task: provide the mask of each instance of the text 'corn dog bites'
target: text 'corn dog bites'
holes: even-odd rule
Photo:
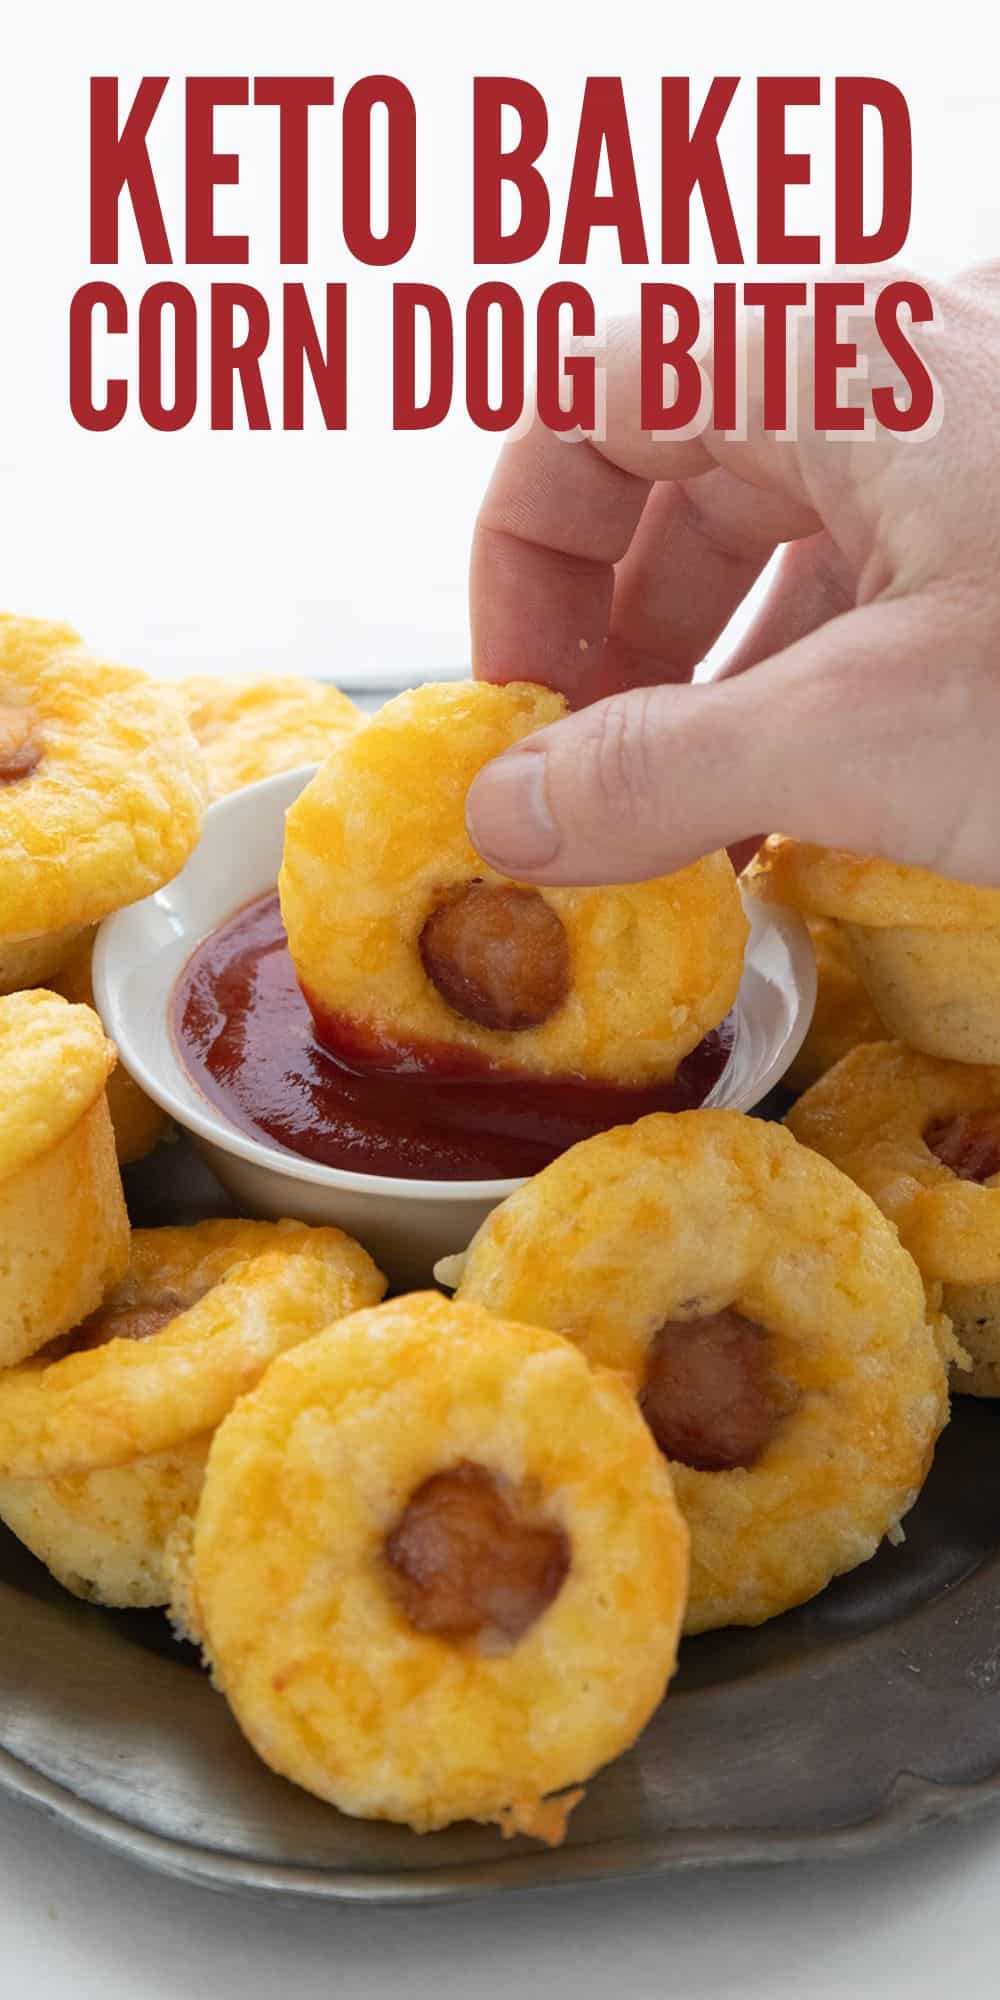
[[[1000,1395],[1000,1067],[944,1062],[892,1041],[855,1050],[799,1100],[787,1122],[798,1138],[832,1160],[874,1199],[894,1224],[921,1271],[930,1292],[943,1290],[943,1308],[952,1320],[956,1339],[965,1353],[951,1374],[954,1391],[986,1396]]]
[[[128,1225],[105,1091],[116,1055],[95,1013],[43,989],[0,997],[0,1368],[16,1364],[71,1328],[99,1305],[107,1287],[123,1275],[128,1261]]]
[[[761,1622],[817,1593],[834,1575],[869,1558],[886,1535],[893,1535],[924,1481],[948,1408],[945,1368],[919,1273],[876,1207],[849,1180],[778,1127],[722,1110],[652,1116],[590,1139],[562,1156],[492,1211],[463,1258],[446,1259],[437,1274],[464,1300],[562,1332],[594,1362],[618,1369],[634,1385],[652,1432],[671,1463],[677,1498],[691,1530],[691,1589],[685,1630]]]
[[[861,978],[888,1034],[941,1058],[980,1064],[1000,1063],[1000,890],[966,885],[921,869],[774,836],[766,842],[747,875],[748,885],[758,894],[793,905],[807,915],[831,917],[844,926]]]
[[[50,979],[59,971],[82,930],[113,911],[158,889],[178,872],[196,845],[202,821],[207,786],[199,750],[175,698],[136,670],[95,659],[71,628],[36,619],[0,617],[0,850],[5,858],[0,881],[0,992],[9,992]]]
[[[581,1783],[630,1744],[659,1702],[673,1670],[687,1578],[687,1533],[673,1500],[670,1477],[624,1385],[553,1335],[424,1293],[356,1314],[276,1363],[221,1427],[212,1445],[191,1551],[178,1568],[178,1599],[243,1730],[268,1765],[352,1815],[401,1821],[423,1832],[468,1817],[557,1841]]]
[[[422,687],[391,702],[365,727],[342,740],[288,814],[280,892],[291,953],[322,1037],[336,1047],[341,1036],[389,1068],[421,1049],[542,1076],[569,1075],[638,1084],[672,1076],[679,1062],[727,1014],[738,988],[747,928],[731,863],[720,852],[660,881],[609,888],[538,889],[517,885],[493,872],[474,851],[465,828],[465,798],[472,779],[488,760],[566,711],[562,698],[537,686],[469,684]]]
[[[359,727],[365,718],[350,699],[333,686],[318,681],[288,677],[258,680],[239,680],[194,677],[175,684],[204,757],[212,798],[219,798],[265,778],[323,760],[340,736]]]
[[[288,1222],[208,1221],[198,1225],[135,1231],[127,1273],[96,1312],[34,1361],[0,1376],[0,1516],[68,1589],[110,1605],[162,1605],[168,1596],[164,1550],[178,1519],[196,1506],[212,1431],[237,1398],[254,1384],[273,1357],[344,1313],[380,1299],[385,1283],[364,1250],[341,1231]]]

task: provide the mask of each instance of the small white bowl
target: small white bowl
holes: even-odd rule
[[[313,774],[313,767],[262,781],[213,805],[207,814],[202,842],[180,875],[160,892],[110,917],[100,929],[93,958],[97,1007],[126,1067],[152,1098],[195,1140],[219,1179],[242,1207],[258,1215],[340,1225],[361,1240],[395,1283],[429,1284],[437,1258],[464,1249],[486,1214],[519,1185],[518,1180],[419,1181],[338,1170],[259,1143],[232,1127],[201,1093],[177,1057],[169,1030],[169,1001],[174,982],[196,944],[243,904],[273,889],[281,863],[285,813]],[[815,999],[815,964],[808,933],[796,914],[745,898],[751,930],[737,1007],[734,1048],[706,1104],[751,1110],[788,1069],[807,1031]]]

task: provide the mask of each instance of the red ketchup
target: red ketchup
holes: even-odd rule
[[[671,1082],[654,1087],[617,1086],[572,1077],[539,1079],[505,1070],[467,1051],[429,1044],[414,1048],[375,1042],[356,1026],[312,1011],[302,993],[288,950],[276,893],[247,904],[199,944],[177,980],[171,1003],[171,1027],[179,1055],[205,1097],[240,1131],[260,1142],[336,1168],[385,1176],[452,1181],[520,1177],[535,1173],[568,1147],[600,1130],[658,1111],[691,1109],[703,1102],[725,1066],[732,1046],[732,1026],[724,1022],[683,1061]]]

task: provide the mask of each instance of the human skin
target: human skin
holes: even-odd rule
[[[521,880],[553,884],[617,882],[660,876],[721,845],[748,855],[765,829],[890,858],[978,884],[1000,885],[1000,397],[1000,263],[929,289],[934,324],[906,331],[935,377],[941,419],[932,436],[827,437],[801,422],[794,442],[766,434],[752,395],[742,441],[708,430],[694,440],[656,440],[639,427],[639,324],[623,321],[608,337],[606,435],[565,443],[538,423],[503,449],[479,514],[472,554],[471,596],[474,672],[484,680],[534,679],[563,690],[576,713],[522,743],[479,773],[468,797],[472,841],[491,864]],[[692,686],[693,673],[779,545],[786,544],[771,590],[715,681]],[[869,355],[868,380],[840,398],[863,402],[877,381],[904,387],[873,333],[852,320],[850,334]],[[799,341],[800,412],[811,409],[809,324]]]

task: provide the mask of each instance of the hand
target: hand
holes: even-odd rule
[[[744,442],[709,431],[696,440],[657,442],[639,429],[638,325],[617,327],[608,348],[606,437],[567,444],[538,425],[503,450],[478,520],[472,559],[473,656],[479,678],[539,680],[563,690],[577,712],[485,767],[468,794],[469,833],[487,861],[517,878],[559,885],[654,878],[723,845],[756,844],[764,830],[887,857],[981,884],[1000,884],[1000,265],[932,290],[934,324],[908,332],[936,379],[944,419],[934,437],[834,438],[804,428],[796,443],[765,434],[753,408]],[[720,677],[694,687],[690,677],[780,543],[787,545],[769,596]],[[868,381],[899,381],[871,334]],[[801,342],[801,366],[808,379],[809,336]]]

